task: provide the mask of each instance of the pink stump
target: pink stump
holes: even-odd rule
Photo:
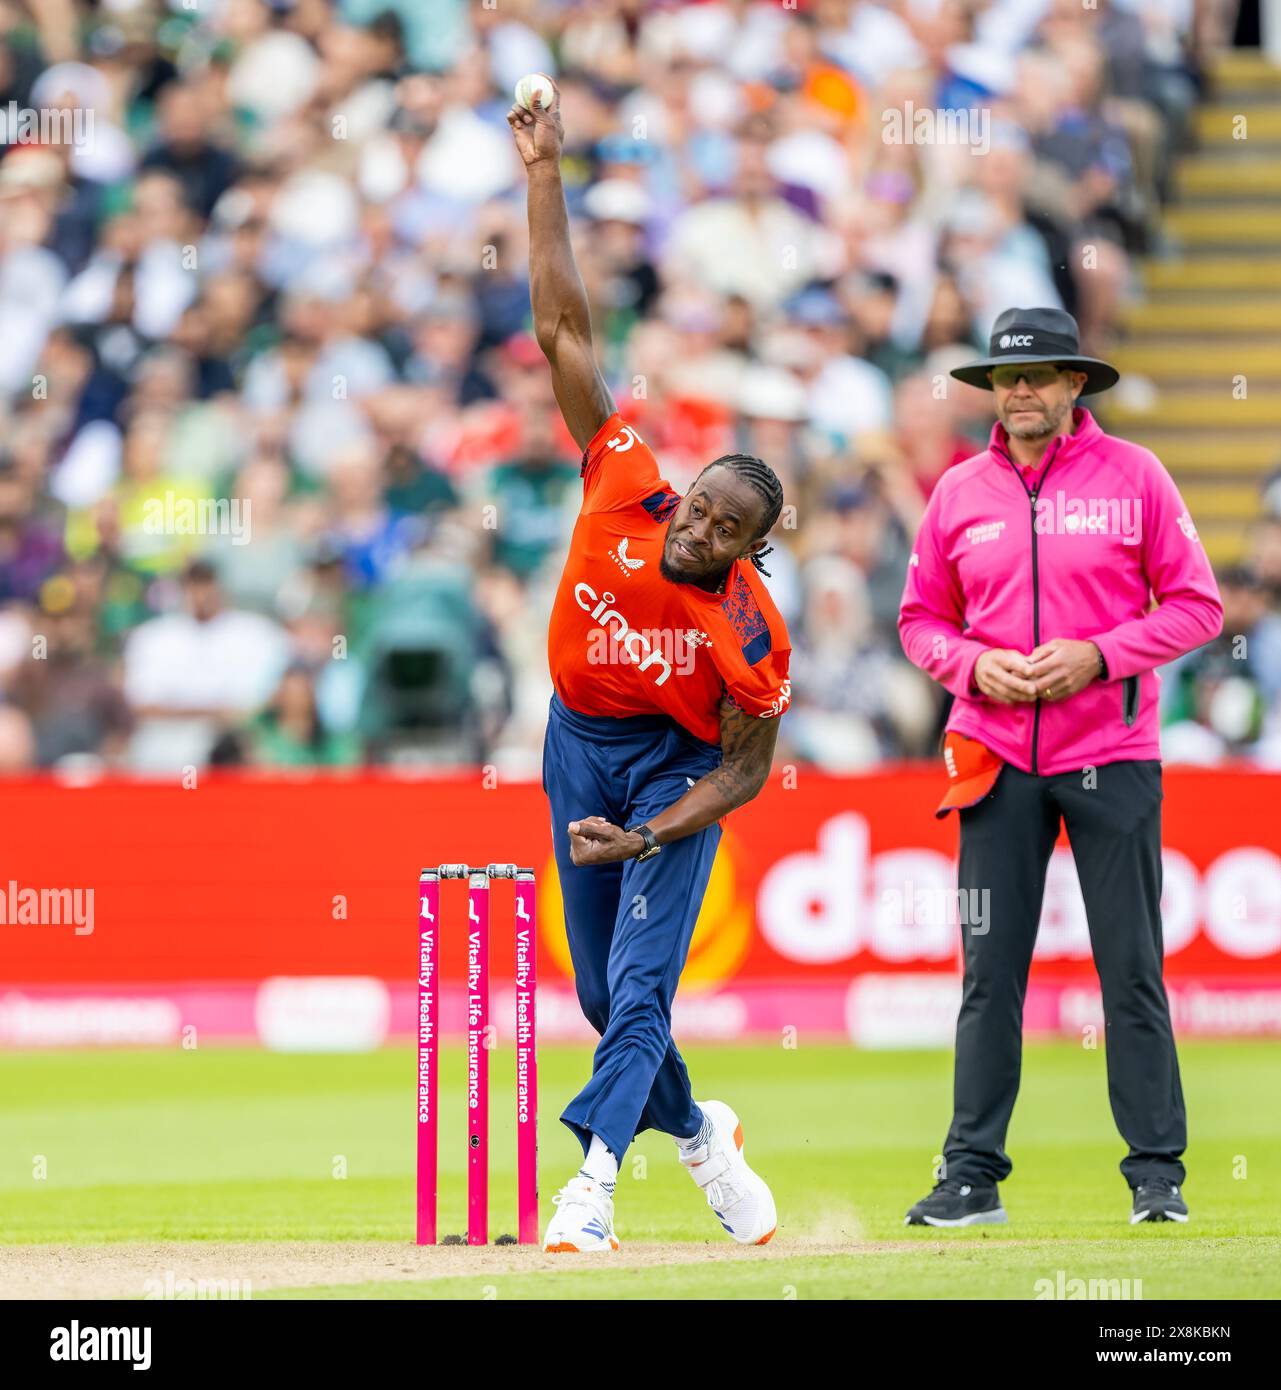
[[[419,903],[418,1006],[417,1025],[417,1241],[418,1245],[435,1244],[437,1239],[438,1132],[437,1092],[438,1088],[438,1033],[439,1027],[438,960],[439,880],[436,871],[424,870],[420,876]]]
[[[469,875],[468,908],[468,1007],[467,1011],[468,1101],[468,1244],[474,1246],[488,1244],[488,1172],[489,1048],[491,1044],[489,1029],[489,912],[490,900],[488,875],[484,870]]]
[[[518,1237],[521,1244],[537,1244],[539,1240],[538,1182],[536,1022],[536,929],[535,884],[532,872],[519,871],[515,887],[516,1072],[517,1124]]]

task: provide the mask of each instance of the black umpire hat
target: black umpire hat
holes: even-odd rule
[[[1079,328],[1074,318],[1063,310],[1051,308],[1010,308],[998,316],[992,331],[987,358],[964,364],[952,370],[950,375],[963,382],[984,389],[992,389],[986,373],[996,366],[1012,364],[1055,363],[1063,368],[1085,372],[1088,377],[1079,394],[1083,396],[1107,389],[1119,380],[1119,372],[1111,365],[1098,359],[1079,355]]]

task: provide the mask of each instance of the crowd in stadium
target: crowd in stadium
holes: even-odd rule
[[[490,763],[502,773],[536,775],[550,686],[544,657],[547,614],[580,493],[579,467],[529,324],[523,174],[504,118],[521,74],[554,74],[567,130],[566,180],[600,359],[616,398],[681,489],[707,460],[732,449],[760,454],[783,478],[787,503],[768,562],[771,589],[792,633],[794,705],[781,731],[781,757],[842,771],[935,749],[939,694],[901,655],[894,623],[912,536],[935,479],[987,439],[991,398],[948,379],[1008,304],[1062,305],[1079,318],[1085,352],[1107,352],[1142,255],[1161,249],[1160,213],[1201,85],[1202,6],[1179,0],[762,0],[656,4],[646,0],[223,0],[190,8],[176,0],[0,0],[0,122],[32,109],[84,116],[82,140],[32,142],[7,126],[0,185],[0,769],[105,765],[152,773],[207,766],[344,766],[365,762]],[[1269,755],[1281,717],[1281,488],[1251,564],[1225,577],[1226,637],[1170,674],[1165,694],[1188,756]],[[887,129],[886,110],[962,113],[952,127]],[[1248,662],[1230,644],[1250,633]]]

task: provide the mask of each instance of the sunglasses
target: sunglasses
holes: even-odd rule
[[[1056,363],[1040,363],[1038,364],[1015,364],[993,368],[991,374],[993,385],[1005,389],[1013,388],[1020,377],[1025,379],[1030,387],[1035,390],[1050,385],[1060,375],[1061,369]]]

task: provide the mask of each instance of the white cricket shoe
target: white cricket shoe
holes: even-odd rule
[[[726,1231],[739,1243],[764,1245],[774,1235],[777,1223],[776,1206],[769,1187],[747,1164],[743,1156],[743,1130],[737,1116],[726,1103],[706,1100],[698,1105],[713,1128],[713,1138],[707,1145],[691,1152],[681,1152],[681,1162],[686,1165],[695,1182],[705,1191],[709,1205]]]
[[[619,1249],[613,1222],[613,1197],[598,1184],[579,1174],[552,1198],[556,1210],[549,1223],[543,1243],[545,1253],[587,1253],[600,1251],[611,1252]]]

